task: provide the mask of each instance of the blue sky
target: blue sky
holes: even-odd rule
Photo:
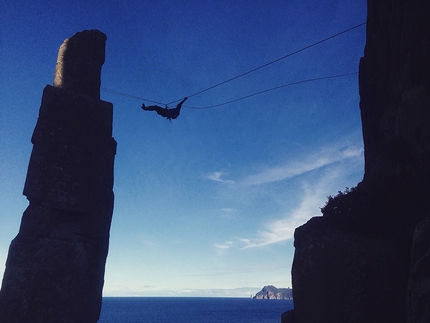
[[[294,229],[319,213],[327,197],[358,183],[363,177],[363,153],[357,75],[305,83],[283,88],[212,109],[191,109],[219,104],[281,85],[314,78],[357,72],[365,41],[365,25],[349,32],[201,94],[190,97],[178,118],[171,123],[152,112],[139,109],[144,101],[102,91],[101,98],[114,104],[114,136],[118,143],[115,165],[115,205],[104,292],[105,296],[221,296],[248,297],[269,284],[279,287],[291,287],[291,266],[294,252],[293,241]],[[9,244],[18,232],[22,214],[28,203],[22,192],[32,146],[30,140],[36,122],[43,89],[48,83],[52,85],[58,49],[65,39],[84,29],[99,29],[107,35],[106,60],[102,72],[102,88],[165,103],[181,99],[284,56],[366,21],[366,4],[364,0],[299,0],[211,1],[207,0],[107,1],[64,1],[53,4],[46,1],[5,0],[0,13],[0,213],[0,271],[3,271]]]

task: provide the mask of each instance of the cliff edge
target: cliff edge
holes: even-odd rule
[[[368,0],[366,44],[359,68],[360,107],[365,155],[365,171],[363,181],[354,187],[329,198],[322,210],[323,216],[313,218],[295,231],[295,252],[292,270],[294,297],[294,314],[296,323],[331,322],[430,322],[430,265],[430,220],[429,216],[430,172],[430,2],[406,0],[374,1]]]

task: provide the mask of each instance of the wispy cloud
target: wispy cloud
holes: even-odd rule
[[[321,215],[319,209],[325,204],[327,193],[333,189],[334,184],[339,182],[339,180],[346,172],[345,167],[335,167],[326,171],[320,179],[316,182],[303,184],[303,196],[298,206],[290,212],[280,219],[271,221],[265,224],[262,229],[257,231],[256,237],[252,238],[240,239],[243,243],[243,249],[263,246],[291,239],[293,238],[295,229],[310,219],[311,217]]]
[[[224,254],[233,248],[245,249],[264,246],[292,239],[296,228],[308,221],[311,217],[321,215],[320,208],[325,204],[327,196],[345,188],[346,178],[353,172],[357,172],[357,167],[362,167],[362,161],[363,148],[355,146],[334,145],[322,148],[299,160],[292,161],[284,165],[267,169],[237,181],[234,187],[235,197],[240,196],[240,192],[252,189],[254,197],[268,192],[269,186],[260,187],[257,185],[277,182],[314,171],[313,175],[302,180],[296,190],[303,190],[295,206],[283,205],[285,209],[284,213],[279,214],[277,218],[262,224],[260,228],[255,230],[255,234],[237,239],[230,239],[223,243],[215,244],[220,251],[222,249]],[[271,200],[276,198],[271,194]]]
[[[225,250],[223,249],[228,249],[232,246],[233,242],[234,241],[226,241],[226,242],[219,244],[214,244],[214,247],[220,249]]]
[[[228,250],[234,246],[234,241],[231,240],[220,243],[216,243],[212,245],[215,249],[216,254],[219,256],[224,256],[230,251]]]
[[[361,147],[346,145],[330,145],[332,146],[322,148],[298,159],[284,163],[284,164],[265,169],[255,174],[247,176],[240,180],[236,181],[223,178],[226,174],[220,171],[209,174],[207,178],[221,183],[232,184],[236,184],[242,186],[252,186],[280,181],[307,173],[344,160],[361,156],[363,152],[363,148]]]
[[[215,181],[223,183],[234,184],[235,182],[231,180],[225,180],[220,177],[226,173],[222,172],[216,172],[209,174],[207,177],[212,180]]]
[[[290,162],[284,165],[269,168],[261,172],[247,177],[240,181],[239,184],[246,186],[256,185],[279,181],[306,173],[326,166],[349,158],[360,156],[364,150],[360,147],[356,147],[332,147],[320,149],[320,150],[303,159]]]

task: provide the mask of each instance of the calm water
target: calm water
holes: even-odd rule
[[[286,311],[293,308],[293,302],[290,300],[255,300],[244,298],[179,298],[152,297],[120,298],[103,298],[103,305],[99,323],[279,323],[281,314]]]

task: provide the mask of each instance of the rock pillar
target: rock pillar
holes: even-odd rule
[[[292,271],[296,323],[363,322],[417,323],[430,322],[429,298],[430,292],[430,222],[429,218],[430,200],[430,2],[426,0],[368,0],[366,45],[359,69],[360,110],[361,114],[365,156],[365,173],[363,181],[354,188],[329,199],[326,206],[322,208],[323,216],[312,219],[295,231],[295,253]]]
[[[108,251],[109,233],[113,210],[113,171],[116,143],[112,136],[113,105],[100,100],[100,75],[104,57],[106,36],[97,29],[78,33],[65,41],[59,51],[54,86],[45,86],[38,120],[32,137],[33,149],[30,159],[24,191],[30,203],[23,215],[18,235],[11,243],[0,293],[0,323],[30,323],[35,322],[54,323],[65,322],[94,323],[98,321],[101,306],[105,264]]]

